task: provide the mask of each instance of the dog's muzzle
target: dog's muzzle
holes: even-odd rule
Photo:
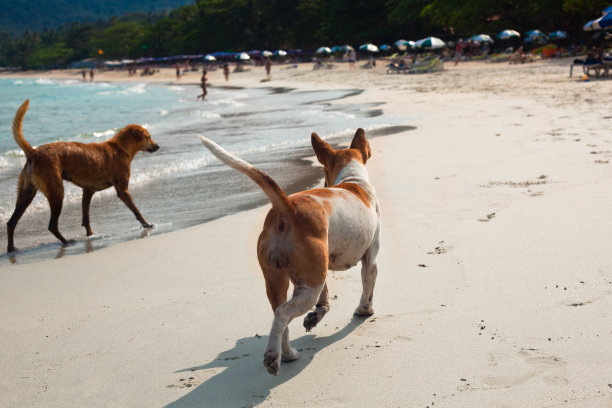
[[[154,145],[148,148],[147,151],[151,153],[152,153],[158,150],[159,149],[159,145],[155,144]]]

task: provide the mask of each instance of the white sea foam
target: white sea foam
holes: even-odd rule
[[[4,156],[9,157],[25,157],[25,153],[20,149],[12,149],[3,153]]]
[[[232,107],[236,108],[245,106],[245,103],[237,101],[238,100],[227,98],[222,98],[224,99],[212,100],[211,100],[207,102],[209,103],[216,106],[223,106]]]
[[[56,85],[58,82],[54,80],[46,78],[37,78],[34,82],[39,85]]]
[[[79,85],[83,83],[82,81],[75,80],[69,79],[61,82],[62,85],[68,85],[70,86],[75,85]]]
[[[100,138],[107,139],[111,137],[116,133],[118,129],[110,129],[106,130],[98,132],[95,131],[91,133],[92,136],[96,138]]]
[[[123,93],[133,93],[142,94],[146,92],[146,88],[147,84],[145,83],[140,83],[125,89],[125,90],[119,93],[125,92]]]
[[[202,118],[213,119],[220,118],[221,114],[220,113],[204,110],[195,110],[193,114],[198,117]]]

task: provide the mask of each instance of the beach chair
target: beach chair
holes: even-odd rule
[[[609,66],[605,63],[601,61],[591,61],[587,60],[582,64],[583,68],[583,72],[588,76],[594,76],[598,77],[602,75],[607,75],[609,71]]]
[[[516,52],[510,55],[508,59],[509,63],[510,64],[526,63],[526,58],[525,54]]]
[[[326,69],[333,69],[334,67],[335,66],[331,63],[325,63],[321,60],[317,60],[314,64],[313,66],[313,70]]]
[[[413,63],[411,67],[407,73],[415,74],[435,72],[440,72],[444,70],[443,61],[439,57],[431,60],[417,63]]]
[[[393,73],[401,74],[405,74],[409,72],[410,68],[407,66],[403,64],[391,63],[393,64],[390,64],[386,65],[386,73],[389,74],[395,74]]]
[[[580,59],[574,59],[571,65],[570,66],[570,72],[569,77],[572,77],[573,73],[573,70],[574,66],[580,65],[578,66],[583,66],[584,62],[584,60]]]

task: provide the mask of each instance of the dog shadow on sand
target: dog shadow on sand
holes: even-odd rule
[[[240,339],[232,349],[222,352],[212,361],[204,365],[182,369],[174,373],[184,373],[178,384],[168,386],[173,386],[193,388],[189,393],[165,407],[170,408],[213,407],[254,407],[265,401],[269,396],[272,389],[290,380],[299,374],[310,364],[316,353],[333,344],[345,338],[368,318],[355,316],[346,326],[330,336],[320,337],[313,334],[308,334],[300,337],[291,342],[292,346],[300,351],[300,357],[296,361],[282,363],[278,377],[268,374],[263,364],[263,356],[268,340],[268,336],[257,336]],[[197,378],[203,370],[214,369],[215,375],[198,385],[190,386],[190,381],[197,382]]]

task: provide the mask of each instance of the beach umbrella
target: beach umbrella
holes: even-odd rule
[[[394,45],[399,49],[402,50],[402,51],[407,49],[408,48],[414,48],[416,42],[407,40],[401,39],[395,42],[394,41]]]
[[[612,13],[608,13],[601,17],[595,20],[594,20],[592,25],[594,29],[605,29],[611,26],[612,26]]]
[[[342,48],[343,51],[354,51],[354,48],[352,46],[348,45],[343,45]]]
[[[332,52],[333,51],[329,48],[325,46],[322,46],[316,50],[316,53],[323,54],[328,54]]]
[[[391,46],[387,44],[383,44],[378,48],[382,51],[387,51],[392,48],[391,47]]]
[[[274,56],[286,56],[287,54],[288,53],[284,50],[278,50],[274,52]]]
[[[477,41],[481,43],[494,43],[494,41],[489,35],[485,34],[481,34],[473,36],[470,39],[473,41]]]
[[[420,48],[437,49],[442,48],[446,46],[445,42],[440,39],[436,37],[427,37],[416,41],[415,46],[416,47]]]
[[[588,22],[583,26],[583,30],[586,31],[593,31],[594,29],[593,24],[595,20],[592,20]]]
[[[216,58],[213,56],[209,54],[204,57],[204,60],[209,62],[216,61]]]
[[[271,51],[265,50],[261,52],[261,55],[264,57],[269,57],[273,55],[273,53]]]
[[[536,30],[531,30],[526,32],[524,41],[527,42],[535,42],[547,40],[548,38],[545,33],[539,30],[535,29]]]
[[[343,47],[341,46],[336,46],[338,45],[334,46],[333,46],[330,51],[333,53],[341,52],[343,51]]]
[[[612,13],[612,5],[610,6],[609,6],[602,11],[602,14],[605,15],[611,13]]]
[[[379,51],[378,47],[373,44],[369,43],[365,44],[364,44],[359,47],[359,50],[369,52],[377,52]]]
[[[243,61],[250,60],[250,56],[245,52],[241,52],[235,56],[235,59]]]
[[[498,33],[496,37],[499,39],[504,40],[509,39],[515,37],[520,37],[520,33],[517,32],[517,31],[509,29],[506,29],[499,33]]]
[[[552,40],[563,39],[567,38],[567,33],[563,31],[558,30],[550,33],[549,32],[548,38]]]

